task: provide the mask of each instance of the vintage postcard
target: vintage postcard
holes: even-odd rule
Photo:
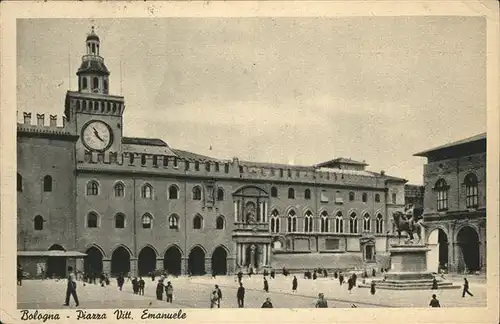
[[[498,38],[498,7],[494,1],[425,2],[46,2],[2,3],[1,208],[1,323],[99,321],[156,322],[170,320],[189,322],[361,322],[378,321],[486,323],[498,321]]]

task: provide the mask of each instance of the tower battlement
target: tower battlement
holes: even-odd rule
[[[34,114],[31,112],[22,112],[21,115],[18,110],[17,115],[17,125],[22,127],[37,128],[48,130],[52,129],[55,130],[63,130],[67,125],[67,120],[66,116],[50,115],[46,119],[46,114]]]
[[[281,165],[274,167],[270,164],[260,167],[254,165],[249,166],[235,158],[231,160],[223,160],[205,161],[181,158],[176,156],[155,155],[131,152],[117,153],[113,152],[101,153],[87,151],[84,157],[78,160],[78,169],[96,172],[143,174],[159,176],[180,175],[193,177],[231,179],[239,179],[259,182],[264,181],[272,183],[303,183],[330,186],[359,186],[376,189],[385,189],[385,176],[367,171],[344,170],[324,171],[313,168],[289,166]]]

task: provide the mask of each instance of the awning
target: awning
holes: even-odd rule
[[[43,251],[18,251],[17,254],[19,256],[42,256],[63,257],[82,257],[80,258],[87,256],[87,254],[76,251],[68,251],[52,250],[48,251],[47,250]]]

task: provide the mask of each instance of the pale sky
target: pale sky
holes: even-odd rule
[[[408,179],[410,183],[421,184],[424,159],[412,156],[417,152],[486,131],[485,19],[478,17],[343,17],[338,18],[185,18],[84,20],[80,19],[46,19],[18,20],[17,40],[18,88],[18,110],[61,115],[64,109],[65,91],[77,88],[76,73],[85,50],[85,39],[93,24],[101,40],[101,53],[110,72],[110,93],[125,96],[124,136],[161,138],[172,147],[224,159],[236,156],[242,160],[310,165],[337,157],[347,157],[368,162],[368,169]]]

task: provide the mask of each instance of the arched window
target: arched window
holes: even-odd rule
[[[168,194],[169,199],[175,200],[179,198],[179,190],[177,186],[173,185],[172,184],[169,188],[169,196]]]
[[[355,196],[354,192],[349,192],[349,201],[354,201],[355,200]]]
[[[172,229],[179,229],[179,219],[177,215],[176,214],[172,214],[174,215],[169,216],[169,228]]]
[[[328,213],[325,211],[324,210],[321,214],[320,221],[320,229],[322,233],[324,233],[328,232],[329,229],[327,228],[329,227],[328,220]]]
[[[98,226],[98,215],[95,213],[92,212],[88,214],[87,219],[87,227],[90,228],[97,228]]]
[[[273,210],[271,214],[270,222],[271,228],[271,233],[279,233],[280,229],[280,224],[279,215],[277,211],[275,210]]]
[[[196,229],[202,229],[203,225],[203,220],[201,216],[202,215],[196,215],[193,220],[193,228]]]
[[[357,233],[358,231],[358,222],[357,217],[355,213],[352,213],[350,216],[349,228],[349,232],[352,233]]]
[[[466,175],[464,183],[465,184],[466,192],[466,207],[469,208],[477,208],[478,206],[478,181],[477,177],[474,173],[470,173]]]
[[[151,185],[150,184],[146,184],[142,187],[141,194],[142,198],[147,199],[152,199],[153,197],[153,189]]]
[[[149,214],[147,213],[143,215],[141,219],[142,227],[144,229],[148,229],[152,228],[152,216]]]
[[[18,192],[22,192],[23,190],[23,180],[22,176],[18,173],[17,174],[17,190]]]
[[[82,77],[82,89],[87,89],[88,85],[87,84],[87,79],[86,77]]]
[[[43,179],[43,186],[44,192],[51,192],[52,190],[52,177],[50,175],[46,175]]]
[[[115,216],[115,228],[121,229],[125,228],[125,216],[122,214],[120,213]]]
[[[199,162],[197,161],[196,160],[194,164],[195,166],[195,170],[198,171],[199,171]]]
[[[195,186],[192,190],[192,199],[195,200],[201,200],[201,188],[199,186]]]
[[[291,199],[295,199],[295,190],[293,188],[289,188],[288,191],[288,198]]]
[[[370,232],[371,230],[371,219],[369,214],[367,212],[364,216],[363,221],[363,231],[366,232]]]
[[[224,199],[224,190],[222,188],[218,188],[217,193],[217,200],[219,201],[223,201]]]
[[[341,212],[340,211],[336,214],[335,223],[335,232],[338,233],[343,233],[344,226],[343,225],[343,216]]]
[[[34,229],[35,231],[39,231],[43,230],[43,226],[44,220],[42,216],[38,215],[34,218]]]
[[[313,232],[313,216],[311,212],[309,211],[308,210],[305,214],[304,223],[304,232]]]
[[[93,89],[98,89],[99,87],[99,79],[96,77],[94,77],[93,80]]]
[[[104,86],[104,91],[107,91],[108,89],[108,80],[104,80],[103,84]]]
[[[383,216],[380,214],[378,214],[376,218],[376,233],[383,233]]]
[[[288,232],[292,233],[297,231],[297,218],[295,212],[292,210],[291,210],[288,215],[287,220],[287,226]]]
[[[396,204],[397,200],[397,196],[396,193],[392,193],[392,204]]]
[[[375,194],[375,202],[380,202],[380,194],[376,193],[378,194]]]
[[[362,202],[367,202],[367,193],[363,193],[362,196]]]
[[[307,198],[307,200],[311,199],[311,193],[310,189],[305,189],[304,196],[306,200]]]
[[[278,197],[278,189],[275,187],[271,187],[271,197]]]
[[[95,181],[89,181],[87,184],[87,195],[90,196],[95,196],[99,194],[99,186],[97,182]]]
[[[220,230],[224,229],[224,222],[225,224],[224,217],[222,216],[218,216],[216,220],[216,229]]]
[[[449,188],[445,180],[444,179],[440,179],[436,182],[434,190],[436,191],[437,197],[437,210],[440,211],[447,210],[448,208],[448,188]]]
[[[117,183],[116,183],[114,187],[114,191],[115,197],[124,197],[124,187],[123,183],[119,182]]]

